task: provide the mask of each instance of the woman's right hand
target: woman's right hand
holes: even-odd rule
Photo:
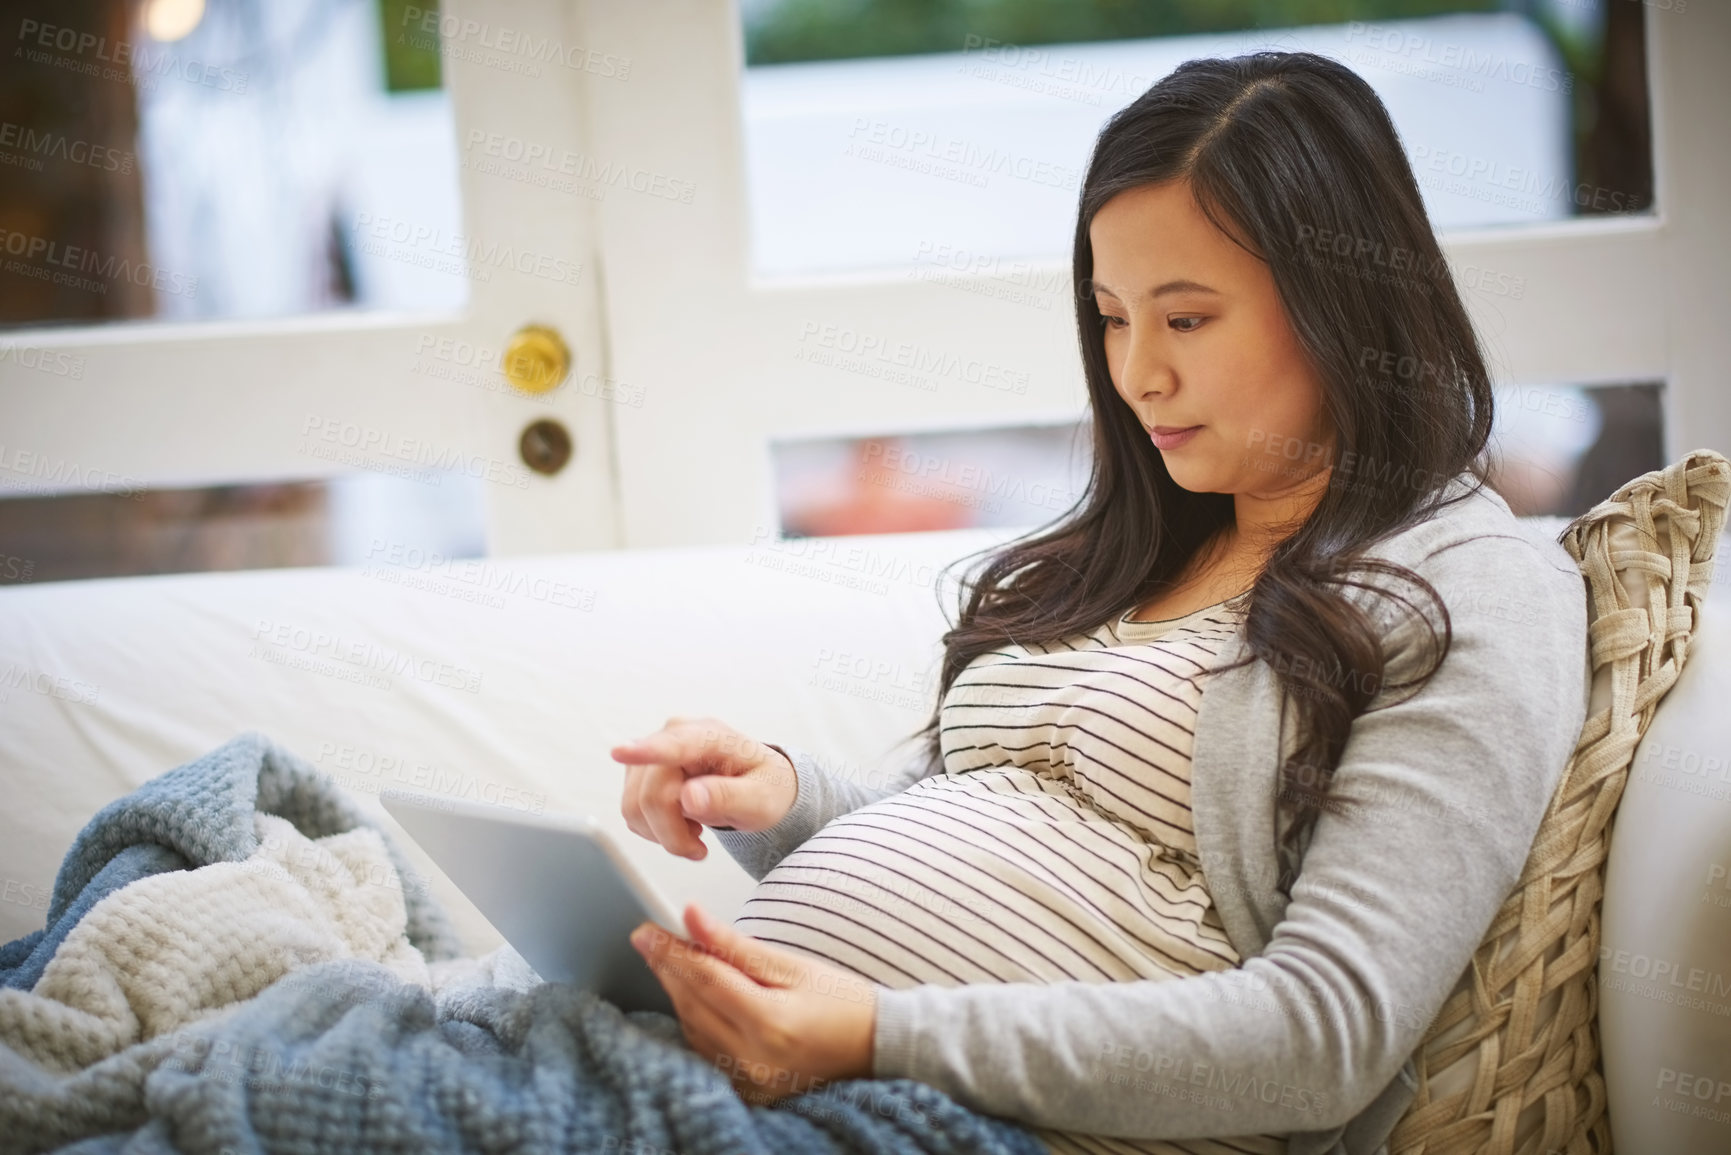
[[[672,853],[699,861],[708,854],[700,835],[705,824],[755,832],[775,825],[791,808],[797,796],[797,775],[790,761],[775,749],[744,735],[714,718],[670,718],[657,733],[613,747],[609,756],[627,765],[621,811],[632,832],[664,846]]]

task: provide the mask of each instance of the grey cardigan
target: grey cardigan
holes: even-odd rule
[[[1194,739],[1192,801],[1199,860],[1240,967],[1175,980],[938,985],[878,990],[873,1074],[925,1081],[974,1109],[1053,1128],[1127,1137],[1176,1139],[1286,1133],[1289,1155],[1378,1155],[1417,1090],[1412,1055],[1450,992],[1471,981],[1471,956],[1520,875],[1540,821],[1583,728],[1590,689],[1586,581],[1562,546],[1520,524],[1502,498],[1464,474],[1450,482],[1439,511],[1369,551],[1425,577],[1448,607],[1453,644],[1423,690],[1384,690],[1354,722],[1288,904],[1276,889],[1275,784],[1287,710],[1272,669],[1260,660],[1207,681]],[[796,803],[776,827],[760,832],[716,831],[730,855],[757,879],[829,821],[940,771],[917,755],[887,789],[873,789],[829,775],[804,750],[787,750],[799,776]],[[1412,666],[1424,636],[1349,586],[1384,632],[1391,683]],[[1242,637],[1222,657],[1244,656]]]

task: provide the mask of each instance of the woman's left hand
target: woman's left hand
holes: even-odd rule
[[[638,926],[630,937],[672,999],[688,1044],[731,1077],[742,1097],[759,1103],[818,1088],[831,1079],[871,1076],[877,987],[859,976],[799,954],[765,945],[689,904],[683,912],[690,939],[681,938],[649,921]]]

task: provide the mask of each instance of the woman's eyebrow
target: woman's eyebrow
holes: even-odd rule
[[[1186,279],[1179,279],[1166,282],[1153,289],[1149,295],[1151,299],[1158,298],[1164,295],[1183,292],[1204,293],[1219,295],[1219,291],[1201,283]],[[1120,296],[1112,287],[1095,280],[1091,282],[1093,289],[1114,297]]]

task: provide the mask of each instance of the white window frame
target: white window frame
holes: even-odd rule
[[[0,344],[82,358],[83,376],[70,382],[24,367],[14,358],[0,359],[0,439],[69,489],[175,487],[337,476],[355,468],[308,452],[341,445],[347,426],[378,432],[391,444],[370,454],[367,467],[387,472],[425,453],[484,478],[490,553],[517,554],[617,546],[620,538],[610,413],[617,403],[604,387],[606,356],[592,203],[568,194],[470,170],[460,171],[465,240],[580,264],[579,277],[561,281],[503,265],[470,279],[468,305],[455,314],[325,313],[267,321],[133,322],[6,331]],[[581,66],[543,66],[537,74],[487,66],[487,52],[459,30],[441,61],[461,154],[472,131],[500,133],[586,156],[590,149],[584,126],[589,86],[622,82]],[[467,386],[414,371],[415,363],[446,340],[499,351],[528,322],[558,329],[574,355],[574,372],[561,388],[541,396]],[[580,44],[579,12],[568,0],[444,0],[447,15],[530,31],[568,46]],[[517,446],[523,428],[543,416],[563,422],[576,444],[570,464],[551,478],[525,469]],[[26,469],[0,476],[13,495],[38,488]],[[340,423],[332,439],[307,428],[315,420]]]
[[[628,81],[570,68],[529,79],[449,55],[444,62],[460,140],[473,128],[532,138],[695,187],[689,202],[615,189],[590,204],[464,171],[464,222],[478,236],[584,260],[585,276],[572,285],[507,274],[475,287],[462,316],[319,315],[266,324],[125,324],[7,333],[0,342],[82,355],[85,381],[56,389],[10,360],[0,363],[0,412],[8,441],[149,485],[202,484],[328,473],[304,454],[302,432],[308,413],[329,413],[515,463],[520,429],[543,413],[565,421],[578,447],[564,473],[523,486],[489,485],[489,548],[498,555],[573,549],[714,544],[760,540],[776,527],[769,440],[806,434],[1041,422],[1085,411],[1086,398],[1067,309],[1032,318],[1028,309],[890,273],[754,284],[750,274],[740,101],[743,46],[736,0],[447,0],[451,14],[547,31],[631,63]],[[1455,267],[1479,266],[1525,281],[1521,298],[1462,289],[1500,384],[1662,382],[1666,460],[1700,446],[1731,454],[1731,396],[1720,381],[1731,350],[1722,304],[1731,299],[1731,233],[1721,207],[1731,170],[1720,121],[1731,104],[1731,5],[1694,4],[1684,12],[1646,8],[1656,210],[1651,215],[1590,218],[1445,235],[1444,247]],[[429,333],[499,347],[519,325],[537,320],[560,328],[577,357],[577,370],[613,387],[583,391],[569,383],[546,398],[434,388],[406,368]],[[1032,383],[1023,395],[960,386],[927,393],[816,370],[794,357],[808,325],[835,324],[1018,367]]]
[[[767,443],[773,437],[851,429],[862,433],[1037,421],[1086,410],[1072,315],[1064,308],[1046,314],[890,273],[751,283],[740,107],[742,40],[736,3],[693,0],[588,5],[585,22],[592,39],[641,62],[630,89],[598,90],[591,114],[599,149],[651,169],[676,169],[699,183],[690,214],[654,214],[649,206],[619,200],[600,206],[611,355],[618,376],[646,383],[651,406],[617,414],[624,541],[635,546],[736,542],[760,538],[776,524]],[[1731,151],[1723,146],[1722,109],[1731,108],[1731,75],[1722,54],[1731,41],[1731,5],[1691,5],[1685,13],[1646,9],[1657,209],[1650,215],[1589,218],[1446,234],[1442,242],[1451,262],[1525,279],[1519,299],[1461,286],[1499,384],[1664,382],[1665,458],[1702,446],[1731,454],[1731,397],[1720,383],[1722,366],[1731,364],[1731,328],[1719,314],[1731,295],[1731,234],[1721,205],[1731,181]],[[793,359],[803,325],[827,322],[1013,365],[1031,375],[1027,395],[962,388],[930,392],[844,381]]]

